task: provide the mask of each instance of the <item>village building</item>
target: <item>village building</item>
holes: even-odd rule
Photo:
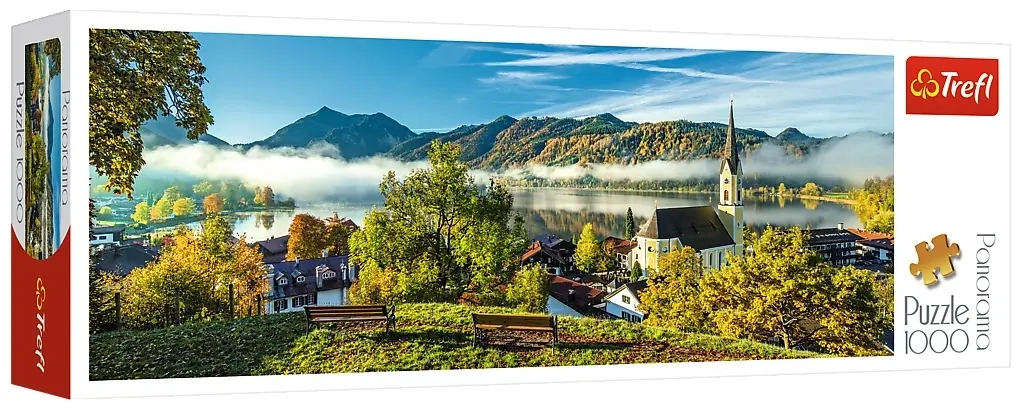
[[[254,242],[255,245],[263,256],[263,263],[276,263],[285,261],[288,248],[289,235],[285,235],[278,237],[270,238],[266,240]]]
[[[357,277],[356,267],[349,262],[347,255],[304,260],[286,261],[267,264],[268,269],[267,280],[270,286],[265,305],[266,312],[270,314],[285,312],[301,311],[305,305],[345,305],[348,300],[347,292],[350,285]]]
[[[93,227],[89,245],[91,246],[108,245],[117,245],[124,241],[124,234],[126,229],[126,225],[112,225],[114,226]]]
[[[528,248],[523,254],[520,259],[522,265],[538,264],[549,273],[558,276],[571,275],[577,272],[577,268],[574,259],[574,254],[576,247],[572,242],[554,235],[544,234],[533,238]]]
[[[601,244],[603,250],[610,254],[616,260],[619,269],[626,271],[631,269],[629,264],[631,252],[637,247],[637,242],[633,240],[624,239],[616,237],[610,236],[604,239]]]
[[[744,252],[744,226],[742,190],[743,167],[738,155],[740,150],[735,135],[733,104],[732,100],[724,151],[719,170],[718,204],[686,207],[661,208],[657,206],[652,216],[639,230],[634,240],[635,246],[630,254],[628,268],[637,261],[645,274],[650,269],[656,269],[660,258],[672,250],[687,246],[693,248],[701,258],[706,267],[715,269],[725,266],[728,256],[742,256]]]
[[[159,248],[146,245],[142,243],[127,243],[129,244],[105,245],[97,246],[93,254],[96,259],[96,268],[98,271],[112,274],[120,276],[125,276],[135,269],[142,268],[158,259],[159,253]]]
[[[598,317],[606,313],[596,308],[606,294],[604,291],[561,276],[550,275],[549,294],[547,305],[547,312],[552,315],[579,317],[593,316]]]
[[[844,229],[843,224],[839,223],[836,228],[808,229],[802,231],[808,234],[808,243],[806,248],[814,251],[821,255],[823,259],[833,265],[838,266],[853,265],[857,263],[859,258],[858,247],[858,241],[862,238],[848,230]]]
[[[640,300],[642,293],[646,290],[648,285],[647,280],[640,280],[640,281],[628,283],[618,288],[614,291],[608,294],[604,299],[605,303],[604,310],[611,316],[633,322],[641,322],[647,317],[647,313],[640,308]]]

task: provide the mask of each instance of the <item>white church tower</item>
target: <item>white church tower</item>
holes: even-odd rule
[[[734,122],[733,101],[732,97],[731,102],[729,120],[724,153],[720,168],[718,202],[719,217],[734,242],[734,253],[742,256],[744,251],[743,236],[744,217],[743,213],[742,190],[743,168],[738,156],[739,150],[736,140]]]

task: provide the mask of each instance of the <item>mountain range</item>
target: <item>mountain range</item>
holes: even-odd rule
[[[346,114],[324,107],[278,130],[267,138],[249,143],[232,145],[212,135],[204,134],[197,140],[219,147],[246,150],[258,147],[263,149],[308,147],[325,143],[336,148],[343,158],[348,159],[382,156],[409,161],[425,159],[431,141],[455,142],[462,148],[462,159],[475,168],[496,170],[525,165],[541,165],[558,166],[593,163],[636,164],[656,160],[687,160],[719,157],[724,147],[727,125],[722,123],[680,120],[651,123],[626,122],[608,113],[580,119],[548,117],[513,118],[505,115],[485,124],[465,125],[444,133],[430,132],[417,133],[383,113],[367,114]],[[869,132],[822,138],[811,137],[792,127],[772,136],[760,130],[736,128],[736,136],[743,152],[753,151],[764,144],[776,144],[795,156],[801,156],[835,141],[863,136],[875,137],[878,133]],[[176,125],[173,119],[165,117],[145,123],[141,131],[146,148],[197,143],[187,139],[185,131]],[[878,135],[892,139],[892,133]]]

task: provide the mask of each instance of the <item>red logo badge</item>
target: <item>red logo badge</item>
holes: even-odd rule
[[[906,60],[906,114],[978,116],[995,116],[999,111],[998,86],[998,59],[922,57],[914,56]]]

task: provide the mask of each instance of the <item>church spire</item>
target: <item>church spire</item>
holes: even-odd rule
[[[737,145],[735,132],[733,104],[733,96],[731,96],[730,105],[729,120],[725,144],[725,149],[721,166],[721,172],[722,170],[722,165],[729,163],[732,172],[737,172],[739,163],[738,154],[739,149]]]

